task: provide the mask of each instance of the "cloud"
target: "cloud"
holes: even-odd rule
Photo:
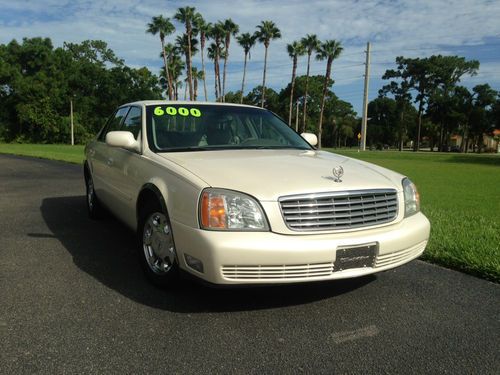
[[[57,47],[65,41],[77,42],[87,39],[102,39],[130,66],[146,66],[156,73],[162,67],[159,38],[145,33],[146,25],[154,15],[162,14],[171,18],[179,6],[194,5],[210,23],[229,16],[239,25],[242,32],[252,32],[261,20],[273,20],[281,30],[283,38],[272,42],[269,50],[268,81],[270,86],[279,89],[289,82],[292,66],[285,49],[286,44],[298,39],[309,33],[316,33],[320,39],[337,39],[344,44],[344,53],[334,63],[333,76],[336,81],[335,88],[341,98],[351,101],[359,112],[362,100],[363,66],[366,41],[372,41],[372,57],[370,98],[376,96],[378,88],[383,84],[380,78],[385,70],[394,66],[394,57],[401,55],[412,57],[436,54],[456,54],[481,61],[480,75],[462,80],[467,85],[487,82],[498,90],[500,85],[500,2],[487,0],[397,0],[375,0],[353,1],[333,0],[289,1],[245,0],[175,1],[155,0],[146,2],[138,0],[66,1],[61,0],[23,1],[0,0],[0,43],[6,43],[15,38],[42,36],[50,37]],[[234,40],[231,46],[227,83],[230,90],[237,90],[241,84],[243,52]],[[261,82],[264,53],[264,48],[259,44],[252,52],[252,59],[249,63],[246,88],[250,90]],[[311,69],[314,74],[324,74],[324,62],[313,61]],[[207,63],[207,87],[213,91],[213,66]],[[301,58],[298,74],[305,74],[306,58]],[[195,59],[195,65],[200,65],[199,54]],[[183,32],[182,26],[177,24],[178,32]]]

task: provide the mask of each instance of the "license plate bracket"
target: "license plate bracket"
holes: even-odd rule
[[[334,272],[357,268],[373,267],[374,265],[378,248],[378,243],[369,243],[371,244],[366,244],[342,247],[338,247],[336,251],[336,259],[334,263]]]

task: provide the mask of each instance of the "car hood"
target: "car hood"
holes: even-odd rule
[[[328,152],[307,150],[226,150],[206,151],[163,153],[159,155],[181,166],[206,182],[209,186],[234,190],[244,192],[253,196],[262,201],[275,201],[280,197],[288,195],[310,193],[368,189],[391,188],[401,191],[401,175],[375,165]],[[339,165],[343,167],[344,173],[340,182],[336,182],[333,176],[332,169]]]

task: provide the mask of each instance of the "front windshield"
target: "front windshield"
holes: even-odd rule
[[[219,105],[164,104],[148,106],[146,112],[148,141],[151,149],[156,152],[213,150],[228,149],[303,149],[310,150],[311,146],[281,120],[270,112],[256,108]]]

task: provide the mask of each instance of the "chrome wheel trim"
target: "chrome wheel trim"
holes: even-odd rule
[[[142,238],[144,256],[149,267],[155,274],[164,275],[170,271],[174,265],[176,260],[176,254],[170,225],[165,214],[159,212],[155,212],[148,216],[144,226]]]
[[[89,209],[92,210],[94,206],[95,194],[93,182],[91,177],[90,176],[87,180],[87,201]]]

